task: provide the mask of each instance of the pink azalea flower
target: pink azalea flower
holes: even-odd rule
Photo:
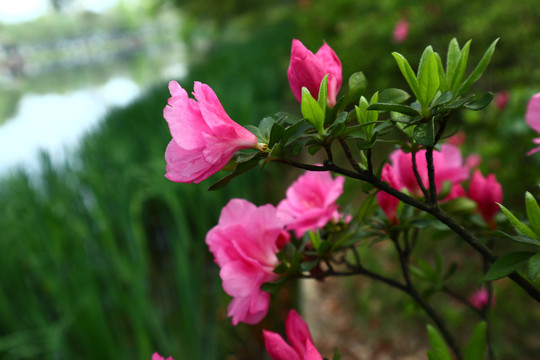
[[[189,98],[187,93],[176,81],[172,81],[168,84],[171,95],[163,112],[173,138],[166,149],[165,158],[167,163],[165,176],[171,181],[189,183],[193,182],[198,183],[220,170],[232,157],[235,151],[257,147],[257,137],[228,117],[214,92],[209,86],[195,81],[193,93],[197,101]]]
[[[540,133],[540,93],[536,93],[529,101],[525,117],[527,122],[532,129],[539,133]],[[530,155],[539,151],[540,151],[540,146],[526,153]],[[540,144],[540,137],[532,140],[536,144]]]
[[[322,357],[315,347],[308,327],[305,322],[295,310],[290,310],[286,322],[286,332],[290,345],[278,334],[274,332],[263,330],[263,336],[265,341],[265,345],[268,352],[273,360],[322,360]]]
[[[466,139],[466,135],[464,131],[458,131],[458,132],[454,134],[454,135],[446,139],[446,143],[451,144],[457,146],[459,146],[465,143]]]
[[[233,325],[243,322],[249,324],[256,324],[266,316],[270,300],[270,294],[259,289],[263,283],[277,280],[279,276],[272,271],[280,263],[276,255],[280,246],[288,240],[288,234],[284,230],[284,224],[276,215],[276,208],[270,204],[259,207],[243,199],[232,199],[222,210],[218,224],[207,233],[206,242],[214,256],[216,262],[221,268],[220,275],[225,292],[234,298],[228,306],[228,316],[232,317]]]
[[[435,172],[435,184],[439,192],[444,182],[449,181],[453,184],[458,184],[466,180],[469,176],[469,169],[463,163],[461,152],[456,146],[449,144],[443,144],[440,151],[433,151],[433,157]],[[422,193],[415,176],[412,165],[412,153],[404,153],[400,148],[390,154],[391,164],[396,181],[400,186],[406,188],[410,193],[421,197]],[[417,169],[423,184],[427,189],[429,186],[429,182],[427,166],[427,162],[425,156],[426,150],[419,150],[416,154]]]
[[[396,211],[399,204],[399,200],[393,196],[383,191],[379,191],[376,196],[379,205],[385,214],[392,224],[398,224],[399,222],[396,215]],[[382,173],[381,180],[387,182],[389,185],[397,190],[400,190],[400,186],[396,179],[392,168],[389,164],[385,164],[383,168]]]
[[[160,356],[157,352],[152,355],[152,360],[165,360],[163,356]],[[175,360],[171,357],[168,357],[166,360],[171,360]]]
[[[510,98],[510,95],[508,91],[504,90],[497,93],[494,98],[494,103],[496,107],[500,110],[503,110],[506,106]]]
[[[494,227],[495,225],[493,221],[495,216],[499,212],[499,207],[496,202],[501,203],[503,199],[503,193],[501,184],[497,182],[496,176],[494,174],[490,174],[485,178],[478,169],[473,175],[469,188],[469,198],[477,203],[479,212],[487,223]]]
[[[339,176],[333,179],[330,172],[311,172],[309,171],[302,175],[287,189],[286,198],[279,203],[277,207],[278,215],[285,221],[288,230],[294,230],[297,237],[301,237],[306,232],[310,230],[314,231],[325,226],[329,221],[338,221],[342,215],[338,212],[338,207],[335,203],[337,199],[343,192],[344,178]]]
[[[407,39],[409,31],[409,22],[405,19],[400,19],[396,24],[393,31],[393,40],[397,43],[401,43],[405,41]]]
[[[291,56],[289,67],[287,73],[291,89],[298,102],[301,102],[302,96],[302,87],[306,87],[314,98],[318,97],[319,90],[321,82],[326,74],[329,74],[327,83],[328,87],[328,104],[333,107],[336,103],[336,98],[342,83],[342,66],[340,60],[330,46],[329,47],[326,43],[314,54],[303,45],[301,41],[294,39],[292,43]]]
[[[470,296],[468,300],[471,305],[476,308],[480,310],[484,308],[488,305],[489,297],[489,290],[483,287],[477,290]],[[495,302],[495,298],[493,294],[491,304],[493,306]]]
[[[471,170],[472,170],[478,167],[482,162],[482,157],[478,154],[470,154],[465,160],[465,166]]]

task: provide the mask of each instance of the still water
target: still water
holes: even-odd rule
[[[144,37],[137,38],[136,47],[122,50],[119,56],[109,51],[106,56],[97,57],[98,61],[81,62],[80,48],[76,66],[62,66],[44,67],[42,72],[38,74],[26,72],[0,81],[1,94],[4,98],[2,105],[12,107],[9,111],[0,113],[0,136],[0,176],[8,173],[19,167],[32,172],[38,169],[38,155],[40,151],[47,151],[54,162],[61,162],[74,151],[81,136],[95,128],[111,108],[126,106],[149,87],[165,80],[180,79],[184,76],[186,71],[184,49],[175,35],[166,39],[160,38],[158,47],[154,38],[147,47],[142,41]],[[105,43],[111,42],[105,37],[103,48],[112,48]],[[20,46],[19,53],[26,49]],[[65,57],[60,64],[66,64]],[[31,70],[37,67],[26,66]]]

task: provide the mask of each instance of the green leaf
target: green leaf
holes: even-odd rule
[[[327,82],[329,74],[326,74],[323,78],[321,82],[318,97],[318,103],[324,114],[326,111],[327,97],[329,96],[327,95],[328,89]]]
[[[497,38],[489,47],[484,54],[482,58],[476,67],[463,84],[461,84],[457,92],[458,96],[462,94],[470,88],[482,75],[488,66],[495,49],[496,45],[500,38]]]
[[[427,325],[427,328],[429,339],[430,344],[432,348],[432,353],[431,351],[432,357],[431,358],[438,360],[452,360],[451,355],[443,339],[436,329],[431,326],[432,325]]]
[[[438,67],[436,58],[433,52],[427,57],[423,70],[419,77],[419,87],[420,97],[419,101],[421,102],[423,110],[428,108],[435,95],[439,89],[440,82],[439,77]]]
[[[434,54],[436,58],[439,77],[440,87],[441,92],[445,92],[449,90],[450,86],[443,66],[441,58],[439,54],[435,52]]]
[[[433,54],[433,49],[431,45],[428,45],[424,50],[421,56],[417,73],[417,78],[420,79],[421,75],[422,74],[427,60],[430,55]]]
[[[359,95],[361,94],[366,90],[367,86],[367,80],[363,72],[359,71],[361,72],[356,72],[352,74],[349,78],[348,85],[349,83],[349,92],[358,96]]]
[[[317,260],[309,261],[300,263],[300,270],[304,272],[306,271],[310,271],[314,268],[316,267],[319,262],[318,258]]]
[[[221,189],[225,187],[232,179],[246,172],[257,165],[259,161],[260,157],[256,157],[248,161],[238,164],[234,171],[216,182],[209,187],[208,191],[212,191]]]
[[[446,72],[447,78],[450,82],[453,79],[461,51],[458,42],[456,38],[453,38],[449,44],[447,55],[446,68]]]
[[[283,277],[278,280],[274,282],[269,282],[263,283],[260,287],[261,290],[272,294],[276,294],[281,288],[285,282],[286,279]]]
[[[453,95],[451,91],[445,91],[440,95],[433,105],[434,107],[437,106],[443,105],[449,102],[453,97]]]
[[[263,143],[267,143],[268,139],[269,138],[265,138],[263,134],[259,128],[253,125],[249,125],[245,126],[245,128],[256,136],[258,140],[258,142]]]
[[[501,204],[497,203],[501,209],[503,213],[511,223],[514,228],[522,234],[531,238],[535,238],[537,237],[535,232],[528,226],[519,220],[505,207]]]
[[[435,124],[432,118],[430,121],[417,125],[414,129],[413,135],[416,142],[421,145],[428,146],[433,146],[435,137]]]
[[[337,348],[334,348],[333,360],[340,360],[340,354]]]
[[[313,246],[315,250],[318,250],[320,246],[321,242],[321,239],[319,234],[317,230],[317,232],[310,231],[309,230],[308,235]]]
[[[494,231],[495,234],[509,238],[517,242],[533,245],[540,247],[540,241],[523,235],[511,235],[501,231],[496,230],[498,231]]]
[[[484,94],[478,99],[474,101],[463,104],[465,105],[463,106],[471,110],[477,111],[482,109],[488,106],[491,102],[494,96],[494,94],[490,92],[487,92]]]
[[[533,281],[539,278],[540,276],[540,253],[538,253],[529,258],[528,265],[528,276],[531,281]]]
[[[526,210],[527,216],[532,228],[536,235],[535,237],[536,239],[540,238],[540,208],[536,200],[530,192],[526,192],[525,196]]]
[[[285,132],[285,128],[280,124],[276,122],[274,122],[270,131],[269,141],[268,145],[269,147],[273,147],[276,143],[280,141]]]
[[[487,327],[486,322],[482,321],[475,328],[467,346],[464,353],[464,360],[483,360],[485,352],[486,347],[487,333]]]
[[[483,277],[482,281],[490,281],[494,280],[499,279],[508,275],[514,271],[536,253],[530,252],[525,252],[515,252],[507,254],[496,260],[492,265],[488,271]]]
[[[385,103],[389,103],[400,104],[404,102],[410,98],[410,95],[405,91],[401,89],[395,88],[388,88],[379,92],[378,98],[378,102]]]
[[[323,111],[316,100],[312,97],[307,88],[303,87],[302,92],[301,111],[304,118],[317,130],[319,134],[324,134],[324,120],[325,116]]]
[[[374,103],[376,104],[372,104],[368,107],[368,111],[369,110],[392,111],[407,115],[413,116],[417,116],[421,114],[420,113],[412,107],[405,105],[389,103]]]
[[[373,213],[378,206],[376,200],[376,193],[372,193],[364,199],[358,210],[358,221],[360,222],[364,222],[367,217]]]
[[[466,70],[468,59],[470,47],[471,40],[469,40],[464,46],[461,51],[456,64],[455,72],[452,77],[453,78],[447,77],[451,84],[450,89],[457,97],[458,96],[457,91],[460,85]]]
[[[396,61],[400,70],[416,97],[418,100],[420,97],[419,84],[415,74],[411,67],[409,63],[404,56],[394,51],[392,54]]]

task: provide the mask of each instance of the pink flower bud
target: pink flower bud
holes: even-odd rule
[[[540,93],[536,93],[529,101],[525,117],[527,122],[532,129],[539,133],[540,133]],[[530,155],[539,151],[540,151],[540,147],[530,150],[526,155]],[[536,144],[540,144],[540,137],[532,140]]]
[[[392,224],[398,224],[399,222],[396,216],[396,211],[399,204],[399,200],[393,196],[383,191],[379,191],[376,196],[379,205],[385,214]],[[389,185],[397,190],[400,190],[400,186],[396,179],[392,168],[389,164],[385,164],[382,171],[381,180],[387,182]]]
[[[225,292],[234,298],[228,306],[228,316],[231,316],[233,325],[243,322],[249,324],[256,324],[266,316],[270,300],[270,294],[259,289],[263,283],[277,280],[279,276],[272,271],[280,263],[276,255],[279,246],[289,239],[283,232],[284,224],[276,215],[276,208],[270,204],[259,207],[243,199],[232,199],[222,210],[218,224],[207,233],[206,242],[214,256],[216,262],[221,268],[220,275]]]
[[[286,322],[286,332],[290,345],[278,334],[267,330],[263,330],[263,336],[265,341],[265,345],[268,352],[273,360],[322,360],[322,357],[313,345],[313,341],[308,327],[305,322],[295,310],[290,310]]]
[[[407,39],[409,31],[409,22],[405,19],[400,19],[396,24],[393,31],[393,40],[397,43],[401,43],[405,41]]]
[[[168,86],[172,95],[163,111],[164,117],[168,123],[172,138],[165,152],[165,158],[167,163],[165,176],[171,181],[189,183],[193,182],[198,183],[215,173],[225,166],[236,151],[255,147],[257,143],[256,136],[229,118],[212,89],[208,86],[199,82],[195,82],[193,93],[197,101],[189,98],[187,93],[176,81],[171,81]]]
[[[496,107],[500,110],[503,110],[506,106],[509,100],[510,96],[509,92],[505,90],[502,91],[497,93],[494,98],[494,103]]]
[[[342,66],[340,60],[330,46],[329,47],[326,43],[314,54],[303,45],[301,41],[294,39],[292,43],[291,56],[289,67],[287,73],[291,89],[298,102],[301,102],[302,96],[302,87],[306,87],[314,98],[318,97],[320,85],[325,75],[329,74],[327,83],[328,87],[328,103],[332,108],[336,103],[337,95],[342,83]]]
[[[306,232],[310,230],[314,231],[325,226],[329,221],[339,221],[341,215],[338,211],[338,207],[335,203],[337,199],[343,192],[344,178],[338,176],[334,180],[329,172],[314,172],[308,171],[297,179],[287,190],[285,199],[280,202],[277,207],[278,215],[287,225],[287,230],[294,230],[297,237],[301,237]]]
[[[479,212],[487,223],[494,227],[493,219],[499,210],[499,206],[495,203],[497,202],[501,203],[503,199],[503,195],[502,186],[498,183],[494,174],[489,174],[486,179],[478,169],[473,175],[469,188],[469,198],[477,203]]]
[[[480,310],[484,308],[488,305],[489,297],[489,290],[483,287],[474,292],[469,298],[468,300],[471,305],[476,308]],[[493,306],[495,302],[495,298],[493,294],[491,304]]]

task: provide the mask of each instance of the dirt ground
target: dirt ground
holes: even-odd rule
[[[332,278],[321,282],[314,280],[306,280],[302,282],[301,287],[303,310],[303,315],[310,327],[314,340],[315,345],[324,357],[332,359],[334,348],[337,347],[340,352],[342,360],[423,360],[427,359],[426,351],[429,347],[424,328],[416,324],[402,324],[404,320],[395,317],[396,327],[392,329],[381,329],[380,322],[377,317],[381,317],[380,313],[374,317],[357,320],[364,314],[368,316],[368,312],[357,308],[345,283],[348,279],[338,278]],[[360,292],[368,280],[364,279],[354,279],[355,284]],[[385,311],[381,309],[383,316]]]

